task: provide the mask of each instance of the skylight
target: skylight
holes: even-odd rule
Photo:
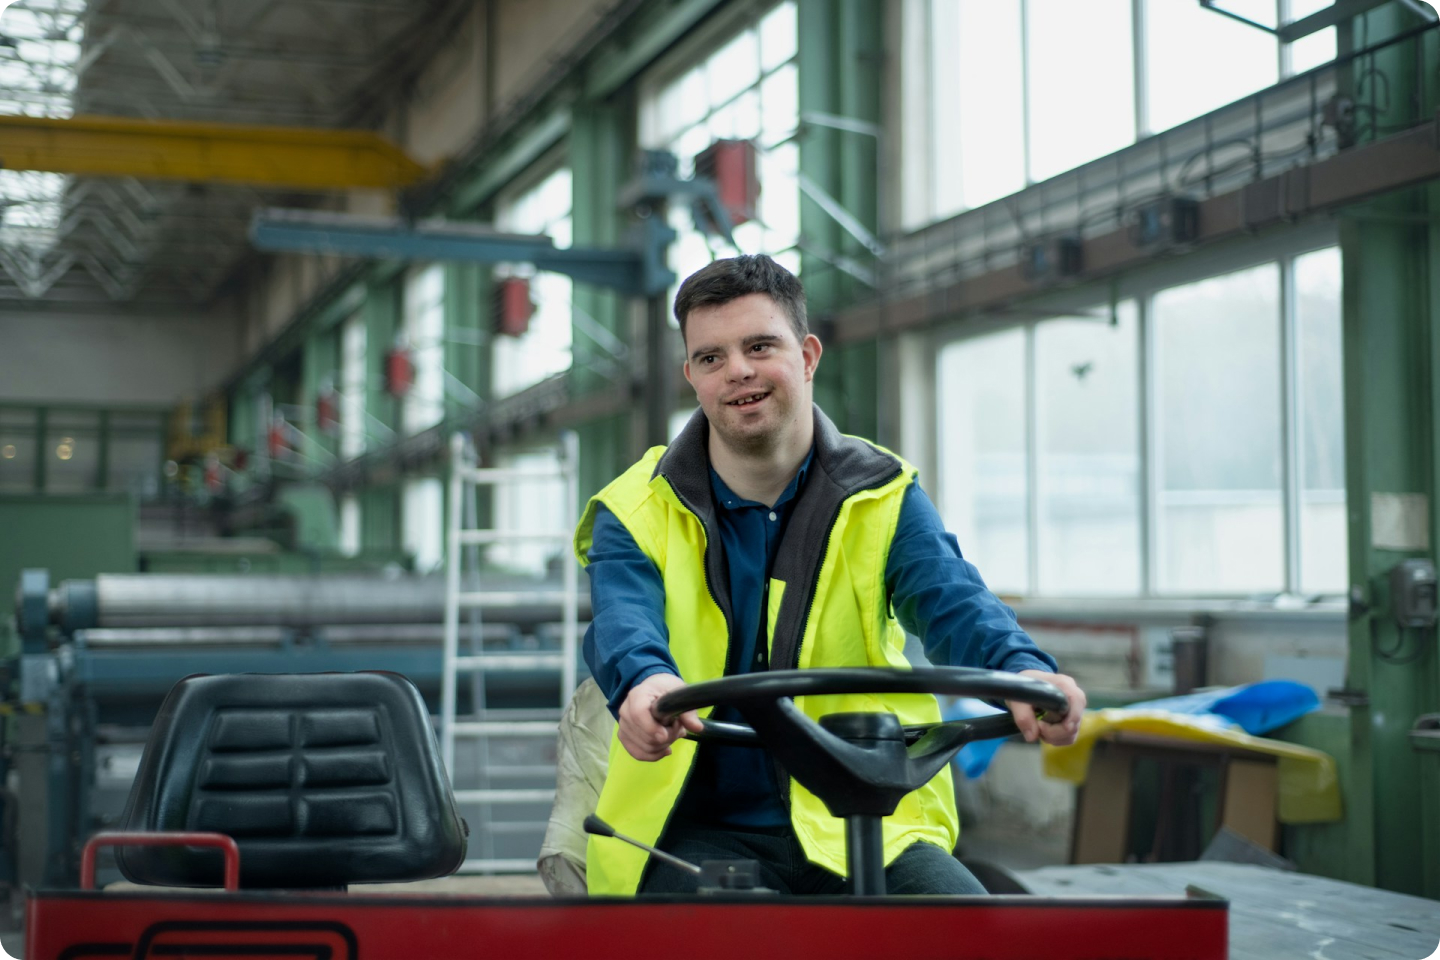
[[[73,114],[73,100],[81,64],[82,44],[87,0],[19,0],[8,7],[0,0],[0,114],[66,118]],[[36,256],[54,245],[62,213],[60,199],[70,178],[60,174],[0,169],[0,247]]]

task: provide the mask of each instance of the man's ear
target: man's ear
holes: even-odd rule
[[[683,364],[682,369],[686,380],[693,386],[693,380],[691,376],[690,362],[687,359]]]
[[[823,347],[818,337],[812,334],[808,334],[802,344],[802,355],[804,363],[804,377],[807,382],[812,381],[823,351]]]

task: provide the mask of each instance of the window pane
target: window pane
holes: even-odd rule
[[[1348,585],[1341,315],[1341,260],[1338,248],[1329,248],[1295,259],[1296,324],[1297,328],[1300,449],[1300,591],[1304,593],[1343,593]]]
[[[431,572],[439,568],[444,558],[443,548],[444,528],[444,488],[440,478],[424,478],[406,482],[403,489],[402,538],[403,548],[414,556],[414,570],[419,573]]]
[[[1066,319],[1043,322],[1036,329],[1036,368],[1039,411],[1039,592],[1052,595],[1135,594],[1140,591],[1140,461],[1138,439],[1136,313],[1133,301],[1119,305],[1118,324]]]
[[[797,11],[793,1],[780,4],[762,19],[758,29],[761,52],[761,69],[768,71],[794,57],[797,52]]]
[[[935,111],[931,161],[934,172],[935,216],[941,217],[984,204],[1024,188],[1023,103],[1020,4],[995,3],[990,0],[957,0],[933,6],[936,20],[931,60],[935,67],[933,94]]]
[[[751,29],[743,32],[724,46],[706,62],[707,87],[710,107],[715,108],[725,104],[743,90],[759,81],[760,74],[758,37]]]
[[[495,397],[507,397],[571,367],[573,282],[564,275],[546,272],[538,273],[526,264],[505,268],[500,273],[529,277],[530,297],[535,308],[525,333],[519,336],[498,335],[492,339],[492,387]],[[502,229],[519,233],[550,235],[558,247],[569,247],[572,236],[571,208],[573,189],[571,169],[565,166],[554,171],[536,186],[513,198],[501,202],[496,220]]]
[[[45,489],[47,493],[70,493],[89,492],[97,489],[99,458],[99,434],[92,430],[73,430],[62,427],[47,433],[46,449],[40,453],[47,458]]]
[[[998,592],[1023,593],[1027,590],[1025,356],[1024,331],[1019,329],[947,345],[939,356],[940,510],[948,528],[957,535],[963,554],[978,567],[990,587]]]
[[[360,504],[357,495],[352,493],[341,498],[339,505],[339,530],[338,545],[341,556],[354,557],[360,552],[361,542],[361,525]]]
[[[1155,382],[1158,386],[1158,590],[1171,593],[1236,594],[1277,591],[1283,588],[1283,523],[1281,503],[1281,439],[1278,266],[1266,265],[1164,291],[1154,298]]]
[[[1145,17],[1147,52],[1149,130],[1159,132],[1216,109],[1276,82],[1279,72],[1274,36],[1192,3],[1171,0],[1146,0]],[[1226,9],[1274,25],[1274,3],[1269,1],[1247,4],[1226,0]],[[1217,69],[1216,51],[1224,51],[1224,69]]]
[[[1092,0],[1083,4],[1068,0],[1028,0],[1028,46],[1031,176],[1035,181],[1044,180],[1126,146],[1134,140],[1133,55],[1130,0]],[[1086,108],[1078,111],[1075,104],[1084,103]]]
[[[494,516],[497,529],[508,532],[546,532],[557,527],[556,516],[565,497],[564,483],[558,479],[552,480],[528,480],[523,483],[500,484],[494,488]],[[492,564],[520,572],[543,577],[550,559],[565,552],[565,544],[538,541],[497,544],[490,548],[488,558]],[[497,465],[502,469],[553,471],[558,473],[560,466],[557,450],[551,448],[503,453],[497,456]]]
[[[9,426],[0,422],[0,492],[35,492],[35,470],[36,443],[33,427]],[[32,411],[27,411],[29,423],[33,424],[34,416]]]
[[[1335,59],[1337,52],[1336,29],[1329,27],[1294,42],[1290,46],[1291,56],[1290,73],[1301,73]],[[1297,21],[1331,5],[1332,0],[1290,0],[1289,22]]]

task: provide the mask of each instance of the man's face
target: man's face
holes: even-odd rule
[[[804,429],[800,418],[811,418],[811,383],[822,351],[819,339],[809,334],[801,343],[783,308],[765,293],[747,295],[722,305],[696,308],[686,318],[687,359],[684,370],[712,427],[722,441],[736,451],[759,452],[774,448],[793,431]]]

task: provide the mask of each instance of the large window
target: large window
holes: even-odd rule
[[[939,506],[962,548],[997,592],[1052,596],[1114,595],[1235,596],[1341,593],[1347,582],[1340,308],[1339,249],[1326,248],[1189,282],[1152,287],[1134,299],[1095,307],[1092,316],[1057,317],[946,344],[938,355]]]
[[[1166,130],[1276,83],[1281,77],[1316,67],[1337,55],[1333,26],[1292,44],[1280,44],[1274,35],[1186,0],[905,0],[903,67],[905,169],[902,228],[916,227],[985,204],[1120,149],[1146,135]],[[1269,27],[1295,21],[1329,4],[1329,0],[1222,0],[1221,7]]]
[[[530,264],[509,264],[499,268],[496,275],[529,277],[531,299],[535,309],[525,333],[519,336],[497,335],[492,342],[492,384],[495,397],[510,395],[571,367],[573,281],[562,274],[536,271]],[[496,222],[501,229],[520,234],[547,234],[559,248],[569,247],[572,241],[572,180],[570,168],[561,168],[546,176],[540,183],[498,202]]]
[[[799,121],[796,3],[786,0],[727,38],[708,54],[689,58],[682,68],[671,64],[648,83],[642,96],[640,141],[645,148],[670,150],[678,157],[681,177],[693,174],[693,157],[719,139],[747,139],[757,146],[761,191],[756,216],[733,230],[737,246],[744,253],[769,253],[791,270],[799,272],[799,227],[798,148],[792,139]],[[732,255],[723,242],[697,232],[688,207],[675,203],[670,212],[670,223],[680,236],[671,248],[670,266],[681,280],[718,256]]]
[[[443,266],[436,264],[414,270],[407,279],[404,295],[404,338],[410,350],[414,369],[414,382],[404,400],[403,411],[403,428],[406,435],[423,431],[440,422],[444,416],[445,384],[444,355],[444,317],[445,275]]]
[[[366,448],[367,333],[364,315],[358,312],[344,323],[341,333],[340,438],[340,452],[342,459],[348,460],[363,454]]]

